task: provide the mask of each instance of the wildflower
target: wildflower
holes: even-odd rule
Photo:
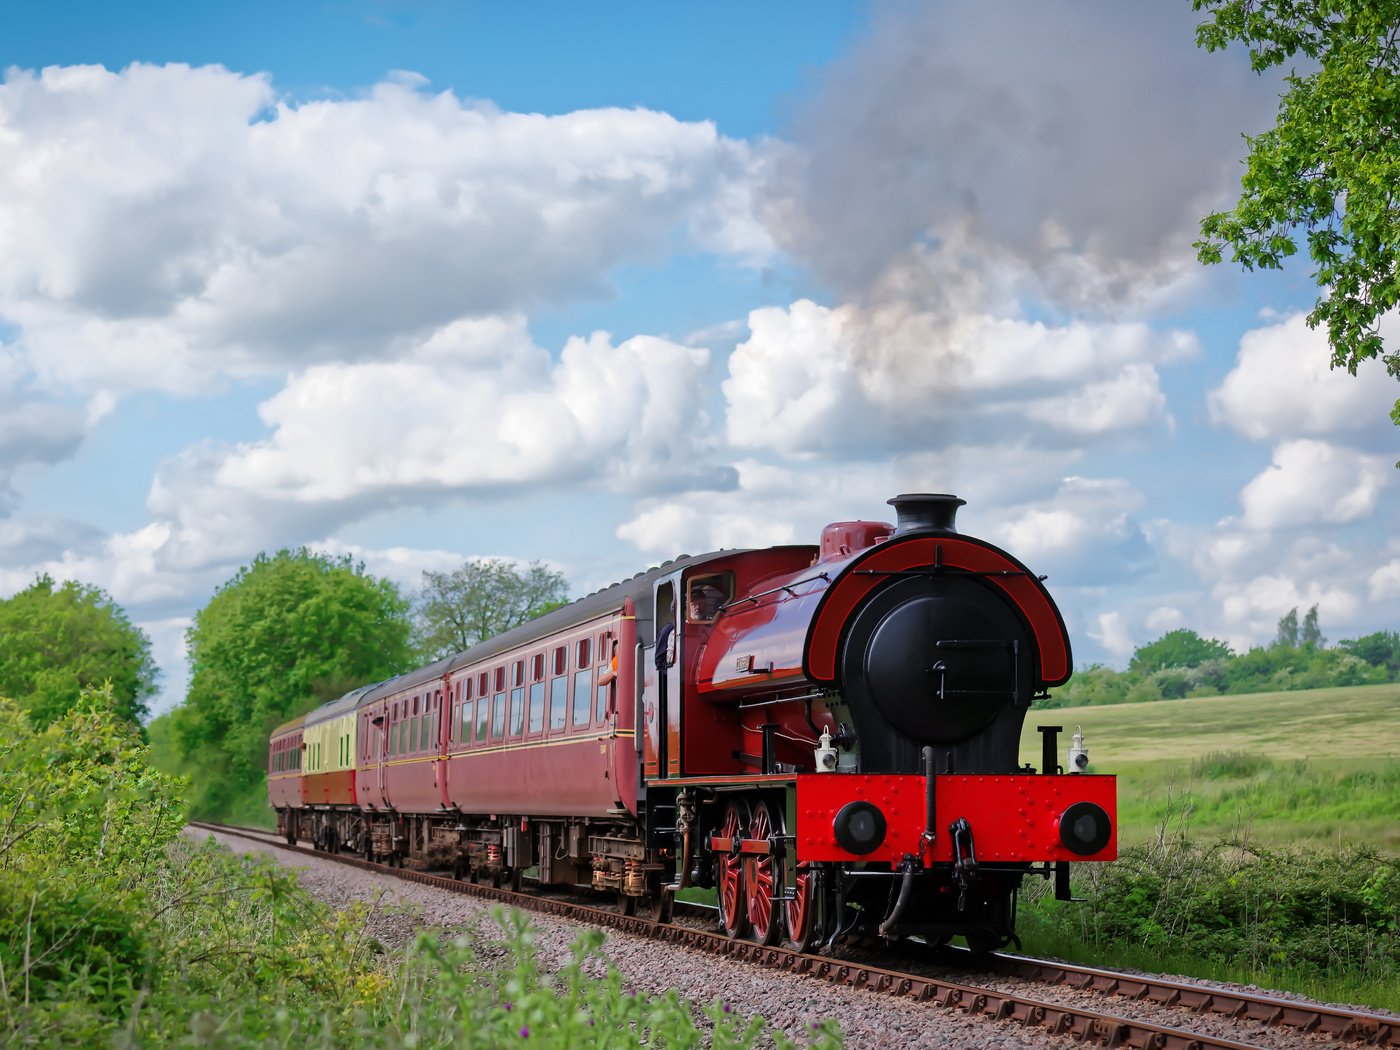
[[[519,1033],[521,1038],[528,1038],[530,1033],[528,1026],[522,1026]]]
[[[508,1000],[503,1003],[503,1007],[504,1011],[509,1012],[513,1009],[513,1004]]]

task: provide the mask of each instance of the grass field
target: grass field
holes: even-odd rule
[[[1368,842],[1389,853],[1400,854],[1400,684],[1035,711],[1031,710],[1022,739],[1022,761],[1040,767],[1041,741],[1038,724],[1064,725],[1060,743],[1061,760],[1076,725],[1082,726],[1094,771],[1119,775],[1120,842],[1147,842],[1164,832],[1189,834],[1193,839],[1245,839],[1262,844],[1333,845]]]

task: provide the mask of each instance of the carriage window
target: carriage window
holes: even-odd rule
[[[575,666],[579,668],[588,667],[590,663],[590,639],[585,638],[577,642],[576,647],[575,662]]]
[[[504,667],[498,667],[495,671],[495,691],[500,692],[504,691],[506,687],[506,672]]]
[[[568,676],[561,675],[552,679],[550,685],[550,726],[552,730],[565,728],[567,724],[568,712]],[[559,652],[564,653],[562,647]]]
[[[554,675],[563,675],[567,670],[567,646],[559,646],[554,650],[553,671]]]
[[[541,681],[544,677],[544,654],[540,653],[533,656],[531,663],[531,682]]]
[[[470,700],[473,694],[473,680],[471,676],[467,676],[459,682],[459,699]]]
[[[524,684],[524,659],[515,662],[513,669],[513,686],[520,686]]]
[[[530,689],[529,714],[529,732],[534,733],[542,730],[544,718],[544,682],[534,682]]]
[[[483,696],[476,701],[476,729],[475,738],[477,742],[484,742],[487,738],[489,718],[489,701],[487,697]]]
[[[504,692],[499,692],[494,695],[492,706],[491,739],[496,740],[501,739],[505,732],[505,702],[506,698]]]
[[[576,726],[586,725],[589,721],[592,677],[591,668],[586,667],[574,673],[572,722]]]
[[[522,686],[512,690],[511,715],[511,737],[517,737],[522,733],[524,724],[524,695],[525,691]]]

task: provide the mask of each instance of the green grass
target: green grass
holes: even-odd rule
[[[1352,843],[1373,845],[1388,853],[1400,855],[1400,733],[1400,684],[1031,711],[1022,740],[1022,761],[1040,766],[1040,724],[1062,725],[1061,758],[1076,725],[1082,726],[1094,770],[1119,776],[1120,843],[1148,842],[1168,831],[1206,840],[1222,839],[1271,845],[1344,846]]]

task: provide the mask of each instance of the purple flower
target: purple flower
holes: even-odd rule
[[[513,1008],[513,1004],[509,1001],[505,1001],[503,1004],[503,1008],[506,1012],[510,1012]]]
[[[520,1029],[520,1033],[521,1038],[528,1038],[530,1033],[528,1026],[524,1026]]]
[[[731,1011],[731,1006],[727,1003],[722,1003],[722,1010],[724,1014],[729,1014]]]

